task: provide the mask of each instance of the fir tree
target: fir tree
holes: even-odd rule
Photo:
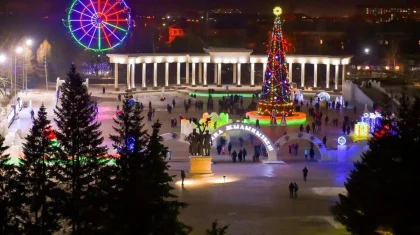
[[[110,204],[111,220],[105,230],[110,234],[187,234],[191,229],[177,220],[179,209],[185,207],[186,205],[177,201],[174,195],[169,192],[173,189],[169,184],[173,178],[166,173],[168,166],[164,160],[167,150],[162,144],[159,134],[160,123],[153,124],[153,134],[149,137],[144,129],[143,118],[139,107],[131,107],[128,102],[128,96],[123,102],[123,112],[119,119],[115,119],[116,126],[114,128],[117,134],[110,137],[117,149],[120,156],[116,163],[115,174],[114,190],[111,201],[118,201],[119,203]]]
[[[61,107],[57,106],[55,111],[57,125],[58,129],[56,133],[60,146],[60,164],[58,164],[61,173],[56,176],[67,194],[63,199],[65,209],[61,212],[68,217],[71,226],[72,234],[91,233],[97,228],[95,224],[101,216],[98,202],[102,193],[100,188],[104,176],[101,171],[107,163],[105,159],[107,149],[103,145],[103,139],[100,129],[100,123],[95,120],[97,109],[96,103],[92,99],[85,85],[83,85],[84,79],[76,71],[76,67],[72,65],[67,77],[61,88]]]
[[[17,168],[19,172],[19,184],[23,184],[24,191],[21,192],[25,199],[25,208],[28,214],[27,219],[24,224],[23,229],[23,234],[51,234],[59,230],[59,215],[57,211],[56,199],[61,197],[60,190],[57,189],[57,182],[50,176],[54,174],[56,169],[55,164],[51,164],[55,156],[55,151],[50,142],[45,135],[47,129],[51,124],[47,117],[47,113],[43,103],[38,112],[38,117],[33,121],[33,125],[23,147],[23,151],[25,158],[21,160],[23,162]]]
[[[347,195],[340,194],[338,203],[332,209],[335,218],[345,226],[353,234],[378,234],[385,231],[395,235],[414,234],[420,234],[420,227],[418,222],[420,218],[418,214],[420,207],[417,190],[418,178],[418,168],[420,164],[420,159],[417,155],[420,151],[420,98],[416,98],[413,104],[409,104],[403,96],[397,118],[393,121],[385,115],[385,119],[382,125],[386,127],[382,133],[371,138],[369,142],[370,150],[362,155],[360,162],[355,163],[355,169],[352,170],[346,183]]]
[[[207,229],[206,232],[207,235],[226,235],[227,233],[227,231],[230,225],[226,225],[222,227],[219,227],[218,225],[218,221],[216,220],[212,222],[212,226],[211,229]]]
[[[21,228],[26,215],[22,207],[22,203],[24,203],[24,197],[18,192],[22,192],[21,184],[18,184],[17,178],[18,176],[16,166],[11,163],[11,159],[9,155],[4,153],[9,147],[4,146],[4,142],[5,138],[0,135],[0,235],[21,234],[22,232]]]

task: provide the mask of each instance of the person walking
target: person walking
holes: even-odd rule
[[[181,176],[182,182],[182,186],[184,186],[185,174],[185,173],[182,169],[181,171]]]
[[[238,156],[239,162],[242,162],[243,153],[242,150],[239,150]]]
[[[257,119],[256,122],[256,127],[259,128],[260,128],[259,121],[259,119]]]
[[[117,96],[119,101],[121,101],[121,94],[117,94],[119,95]]]
[[[294,185],[292,181],[289,185],[289,190],[290,198],[293,198],[294,196]]]
[[[243,156],[243,161],[245,162],[246,161],[247,151],[244,147],[242,152]]]
[[[325,135],[322,140],[324,147],[326,147],[327,139],[327,138]]]
[[[243,147],[243,138],[241,136],[239,139],[240,147]]]
[[[172,102],[173,108],[175,108],[176,103],[174,98]]]
[[[34,120],[34,110],[32,109],[30,113],[31,115],[31,119]]]
[[[305,159],[307,160],[309,155],[309,150],[307,149],[304,150]]]
[[[228,152],[230,156],[231,154],[232,146],[231,142],[229,142],[228,147]]]
[[[231,153],[232,158],[232,162],[235,163],[237,158],[237,152],[234,150],[232,154]]]
[[[314,158],[315,153],[313,148],[311,148],[309,152],[310,158],[312,161]]]
[[[305,182],[307,181],[308,169],[307,170],[306,165],[302,171],[303,173],[303,178]]]
[[[298,186],[296,182],[293,183],[294,189],[294,198],[298,198],[297,197]]]
[[[102,92],[103,90],[103,94],[105,94],[105,87],[103,87]]]

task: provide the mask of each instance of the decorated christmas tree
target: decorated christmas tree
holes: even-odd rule
[[[291,98],[291,94],[285,55],[285,42],[283,38],[281,26],[281,16],[282,10],[279,6],[274,9],[275,20],[271,38],[268,47],[268,59],[265,71],[261,94],[258,109],[258,115],[272,115],[273,108],[276,112],[276,116],[280,116],[284,113],[288,116],[292,115],[295,112]]]

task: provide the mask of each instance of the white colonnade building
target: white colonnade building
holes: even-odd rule
[[[142,78],[141,89],[147,89],[146,78],[146,71],[148,64],[153,65],[153,88],[157,90],[158,84],[157,78],[158,70],[158,64],[165,63],[165,87],[169,87],[169,68],[170,64],[176,64],[176,85],[181,85],[181,65],[185,67],[185,84],[192,86],[203,86],[205,87],[209,85],[208,72],[208,64],[214,64],[214,83],[218,86],[222,86],[222,64],[231,64],[233,72],[232,84],[239,87],[243,85],[241,81],[241,65],[250,65],[250,82],[249,86],[255,87],[255,64],[263,64],[263,75],[265,70],[267,61],[267,55],[252,55],[253,50],[233,48],[204,48],[205,53],[199,54],[106,54],[110,59],[110,63],[114,63],[114,84],[116,90],[119,90],[119,65],[127,65],[126,82],[127,89],[136,90],[135,79],[135,71],[136,65],[141,65]],[[341,76],[342,84],[344,84],[346,67],[350,62],[351,56],[298,55],[294,54],[286,54],[286,60],[288,65],[290,82],[293,82],[293,70],[294,66],[300,66],[301,77],[301,83],[297,85],[305,88],[305,64],[312,64],[314,67],[314,76],[313,87],[318,87],[318,65],[322,64],[326,65],[326,88],[330,88],[329,86],[331,78],[330,70],[331,66],[335,66],[334,87],[330,87],[338,90],[340,66],[342,71]]]

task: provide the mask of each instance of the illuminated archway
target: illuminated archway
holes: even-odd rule
[[[321,160],[327,160],[329,159],[328,154],[328,152],[326,148],[320,139],[314,135],[308,133],[300,132],[296,132],[298,133],[293,133],[287,134],[280,138],[275,142],[274,146],[278,146],[279,149],[288,142],[293,140],[300,139],[307,140],[313,143],[317,147],[319,151],[321,156]]]
[[[212,141],[214,142],[225,133],[232,131],[245,131],[250,133],[256,136],[265,146],[267,151],[268,157],[268,162],[273,162],[277,161],[277,154],[276,156],[277,151],[275,150],[274,146],[269,138],[259,129],[247,124],[241,123],[231,123],[233,124],[228,124],[220,127],[214,130],[211,137]]]

